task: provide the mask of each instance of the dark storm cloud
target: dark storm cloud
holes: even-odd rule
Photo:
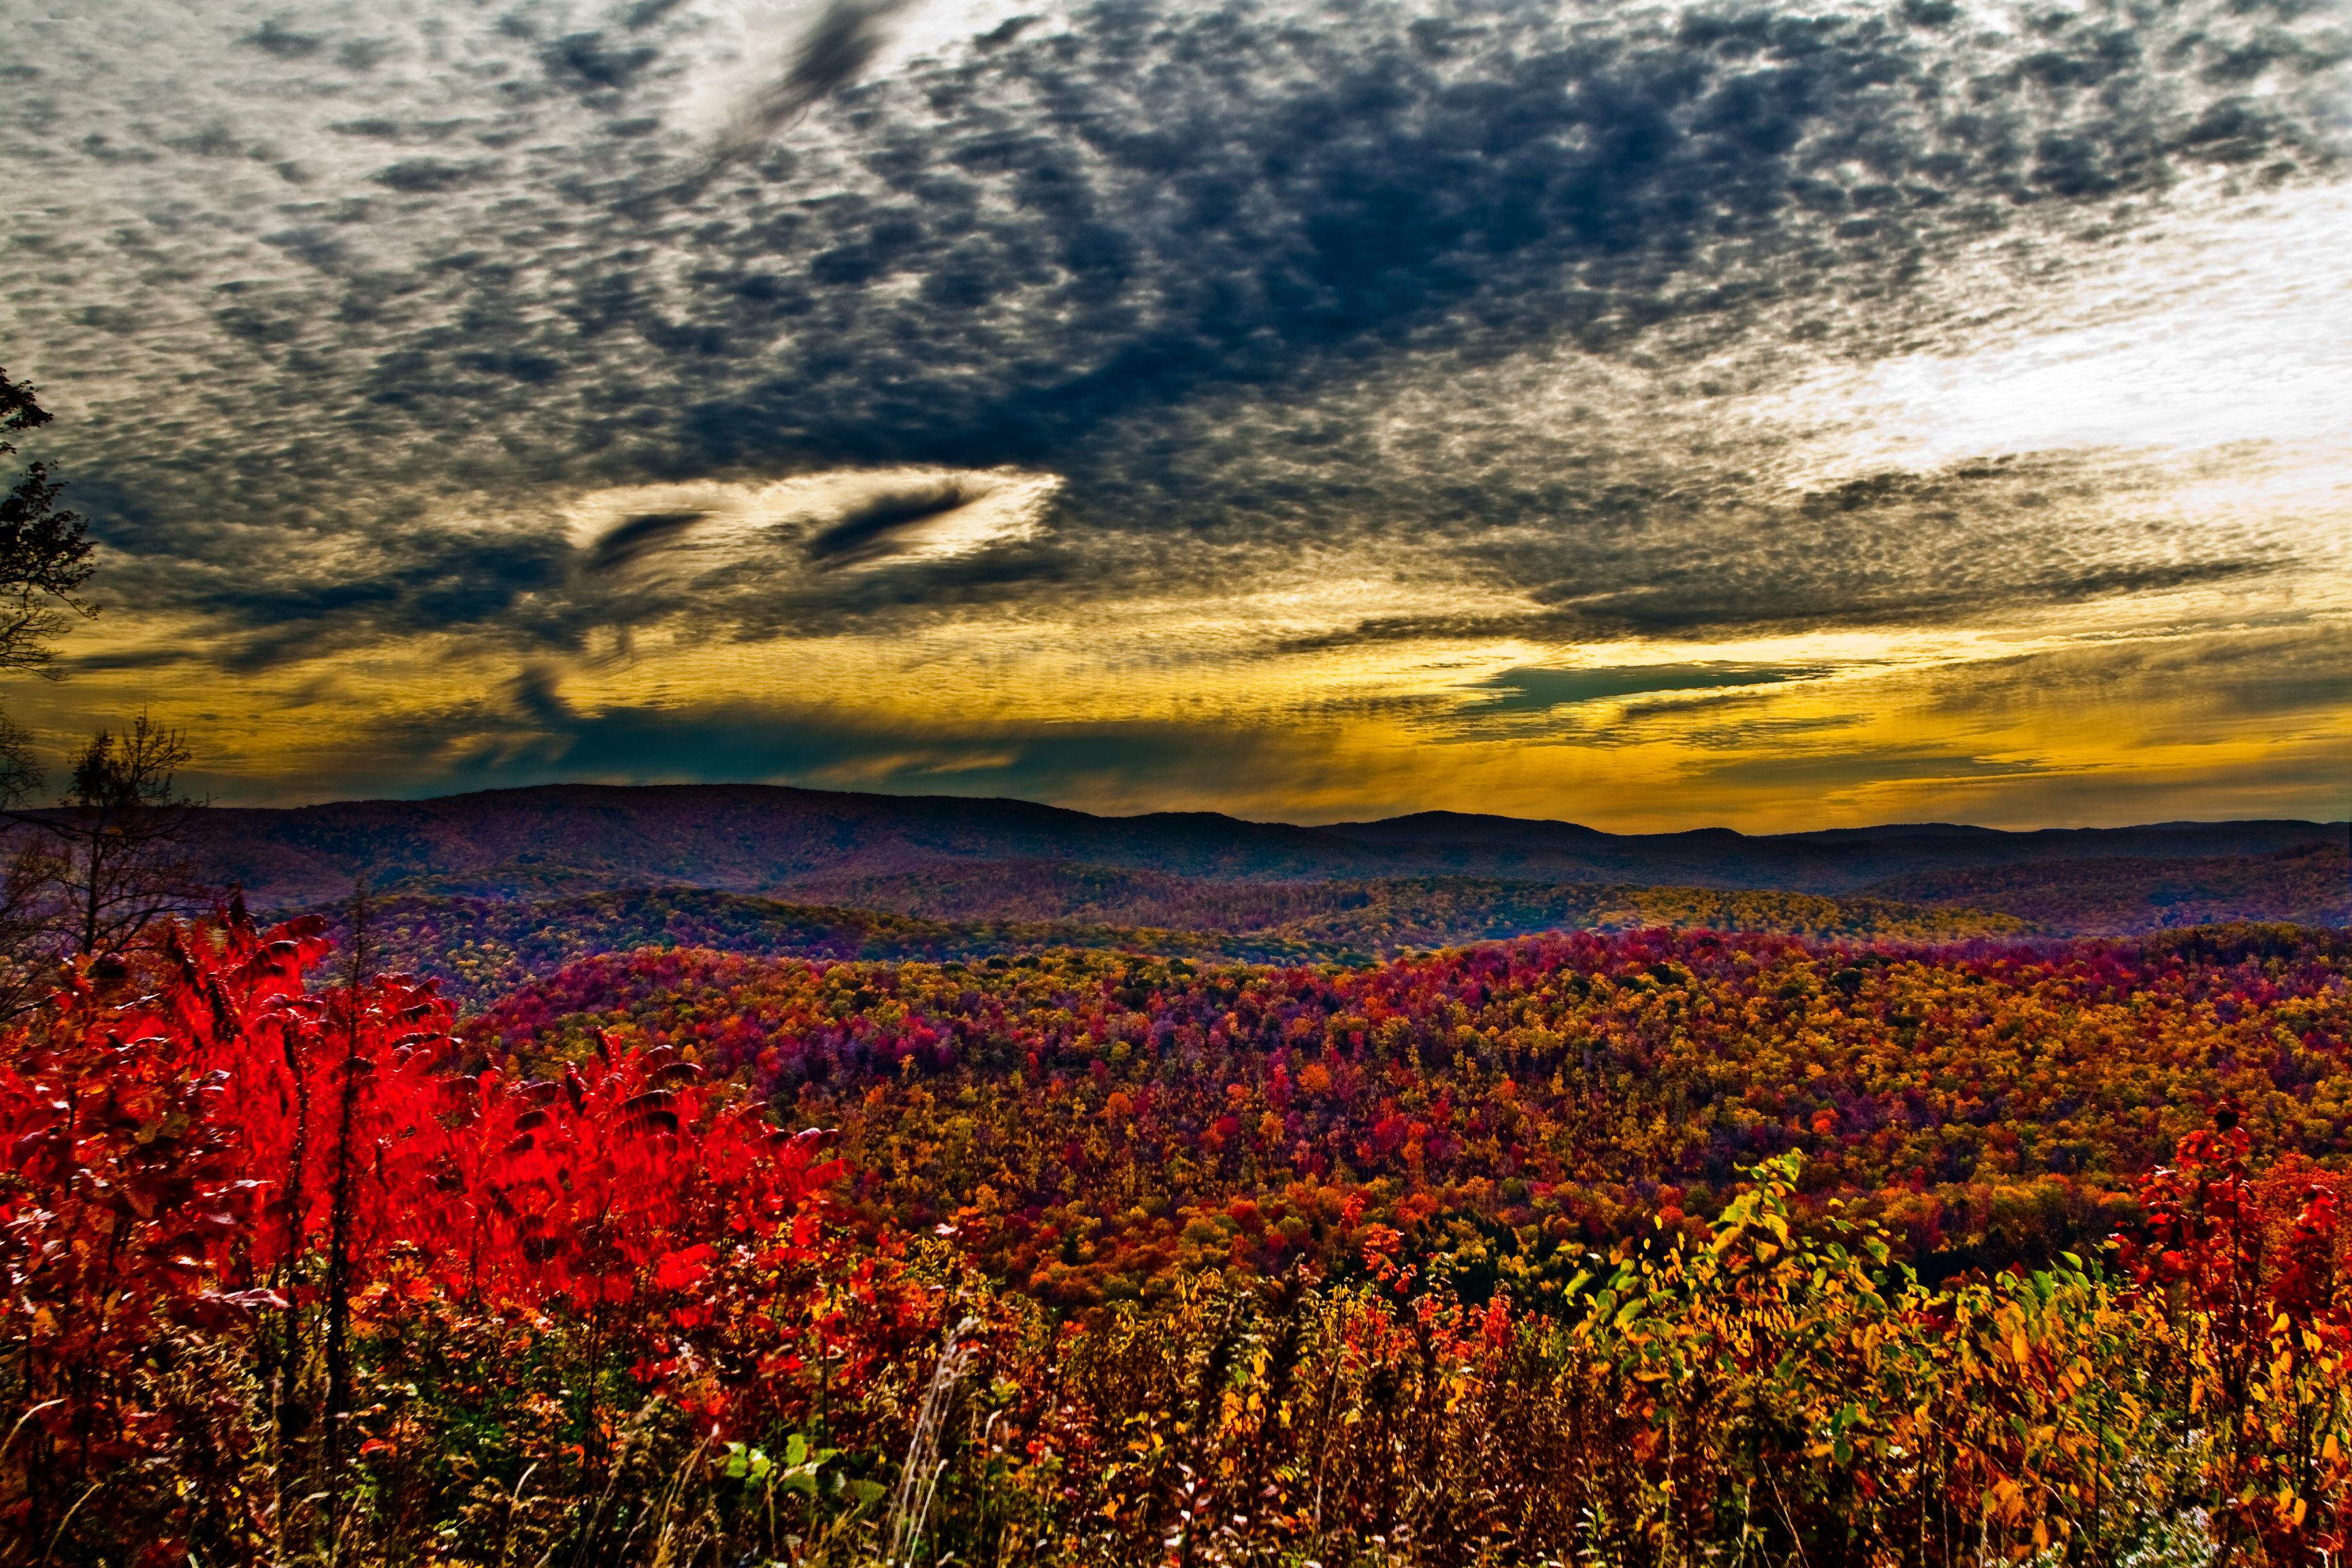
[[[2278,567],[2275,540],[2154,546],[2100,515],[2119,479],[2104,459],[2059,453],[1790,496],[1700,420],[1662,446],[1622,379],[1694,378],[1677,398],[1752,392],[1800,355],[1845,363],[1952,344],[1947,266],[2006,237],[2019,297],[2130,238],[2166,190],[2217,171],[2269,188],[2334,171],[2338,31],[2291,0],[2042,13],[2010,33],[1936,4],[1814,14],[1729,4],[1672,11],[1505,5],[1088,7],[871,77],[887,9],[838,1],[779,47],[713,138],[680,128],[706,29],[690,7],[653,5],[489,16],[450,4],[394,39],[367,39],[297,7],[229,35],[245,83],[198,93],[208,153],[153,132],[141,105],[30,100],[11,133],[23,168],[119,194],[53,245],[52,308],[15,328],[53,384],[88,342],[114,342],[113,413],[63,436],[92,494],[139,495],[144,522],[92,508],[114,548],[225,569],[152,575],[152,593],[263,634],[307,621],[393,632],[440,613],[489,616],[551,580],[553,543],[486,546],[482,571],[416,521],[433,501],[525,510],[566,489],[865,466],[1033,467],[1066,476],[1054,542],[915,568],[770,579],[710,619],[808,627],[1076,581],[1101,590],[1232,572],[1310,542],[1444,549],[1459,571],[1547,606],[1519,629],[1555,636],[1932,618],[1969,605],[2089,597]],[[1529,353],[1585,367],[1597,390],[1547,425],[1520,418]],[[97,292],[173,316],[131,359],[85,314]],[[286,530],[282,559],[218,561],[223,516]],[[509,623],[562,643],[582,609]],[[1396,411],[1429,387],[1449,406],[1400,427]],[[256,226],[226,195],[236,181],[273,210]]]
[[[529,532],[465,532],[419,526],[394,536],[340,541],[333,563],[308,571],[289,571],[269,559],[288,550],[288,536],[277,529],[213,527],[194,537],[169,530],[171,548],[122,552],[108,563],[106,605],[183,604],[203,608],[211,636],[128,656],[144,665],[200,658],[238,672],[439,632],[472,633],[570,649],[599,621],[593,605],[574,604],[552,592],[565,585],[574,561],[561,541]],[[67,659],[78,670],[128,668],[121,652],[70,650]]]
[[[492,540],[413,534],[383,560],[354,562],[347,577],[305,577],[288,582],[222,580],[204,596],[208,606],[246,634],[217,647],[215,657],[231,668],[260,669],[284,660],[425,634],[491,630],[564,647],[577,646],[580,617],[526,603],[530,595],[560,584],[563,559],[546,541],[526,537]]]

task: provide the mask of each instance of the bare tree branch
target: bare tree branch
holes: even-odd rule
[[[142,714],[121,734],[101,730],[72,760],[68,789],[55,809],[0,811],[14,826],[15,855],[0,882],[0,937],[13,961],[0,975],[0,1012],[20,1008],[45,989],[47,973],[59,960],[116,958],[130,952],[160,917],[205,906],[212,897],[187,858],[187,843],[205,805],[178,792],[175,776],[192,757],[183,734]]]

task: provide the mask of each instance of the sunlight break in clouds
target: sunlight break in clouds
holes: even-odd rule
[[[2352,447],[2352,411],[2335,392],[2352,353],[2352,279],[2342,261],[2352,235],[2352,191],[2331,185],[2267,201],[2216,202],[2137,244],[2108,268],[2079,280],[1980,347],[1907,355],[1818,375],[1779,400],[1800,418],[1819,418],[1831,432],[1810,448],[1819,472],[1853,474],[1888,467],[1929,469],[1966,458],[2056,447],[2154,449],[2181,453],[2263,442],[2301,462],[2332,466]]]

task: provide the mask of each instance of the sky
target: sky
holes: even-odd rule
[[[50,753],[142,710],[187,731],[195,785],[224,805],[419,795],[553,782],[752,781],[1325,822],[1437,808],[1563,818],[1622,831],[1951,820],[2015,827],[2252,816],[2344,818],[2352,786],[2352,12],[2312,0],[1746,5],[499,0],[27,0],[0,22],[0,362],[58,416],[26,449],[61,467],[98,542],[100,616],[66,638],[57,681],[16,680],[0,702]]]

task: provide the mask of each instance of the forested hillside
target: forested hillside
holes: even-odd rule
[[[2125,858],[1914,873],[1890,878],[1864,890],[1872,896],[1919,904],[1998,910],[2045,929],[2101,936],[2240,920],[2275,920],[2325,926],[2352,925],[2352,858],[2341,841],[2284,849],[2268,855],[2164,859]]]
[[[2352,1528],[2352,1277],[2339,1210],[2352,1157],[2352,963],[2340,829],[2261,822],[2033,836],[1929,826],[1750,839],[1721,832],[1619,838],[1565,824],[1437,815],[1313,830],[1202,816],[1107,820],[1027,805],[761,791],[562,791],[190,818],[198,859],[311,910],[268,931],[240,902],[25,970],[27,1003],[0,1036],[1,1521],[0,1563],[660,1563],[1113,1565],[1804,1563],[2325,1563]]]
[[[593,1050],[665,1049],[752,1086],[793,1124],[835,1127],[873,1215],[908,1227],[956,1224],[986,1266],[1066,1307],[1150,1295],[1200,1265],[1275,1275],[1297,1260],[1344,1268],[1372,1222],[1527,1291],[1555,1290],[1585,1248],[1721,1209],[1749,1166],[1793,1150],[1805,1156],[1803,1192],[1882,1219],[1926,1274],[2033,1263],[2095,1244],[2130,1219],[2133,1185],[2219,1105],[2235,1105],[2263,1147],[2336,1163],[2352,1149],[2352,942],[2287,928],[2228,928],[2124,943],[1969,951],[1668,932],[1537,939],[1357,970],[1211,965],[1097,952],[940,964],[812,962],[681,951],[593,959],[500,999],[466,1028],[467,1038],[548,1071]]]
[[[628,891],[534,901],[405,895],[370,903],[364,928],[382,963],[436,979],[449,997],[471,1008],[582,957],[650,948],[707,947],[739,953],[874,959],[976,957],[1078,947],[1256,962],[1367,963],[1397,952],[1557,929],[1714,928],[1866,939],[1920,940],[2021,936],[2033,929],[2011,916],[1861,900],[1687,889],[1585,888],[1435,879],[1374,884],[1191,884],[1202,895],[1143,911],[1194,919],[1199,924],[1123,926],[1087,917],[1107,911],[1088,906],[1069,916],[1026,918],[1018,880],[971,889],[963,902],[987,913],[934,918],[862,907],[813,906],[692,888]],[[347,938],[351,908],[320,911]],[[878,888],[853,889],[877,902]],[[1258,925],[1271,913],[1292,918]]]

